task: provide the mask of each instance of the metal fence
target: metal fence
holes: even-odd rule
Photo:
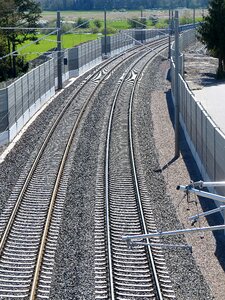
[[[12,140],[26,123],[42,105],[54,95],[58,86],[57,63],[57,53],[53,52],[50,60],[32,70],[5,88],[0,89],[0,145],[4,144]],[[150,30],[146,31],[136,30],[126,30],[112,36],[107,36],[105,45],[105,38],[102,38],[82,44],[73,48],[62,51],[62,64],[63,82],[72,77],[80,75],[91,68],[102,62],[102,57],[106,50],[108,56],[113,56],[125,51],[135,45],[139,41],[143,43],[152,39],[162,36],[162,30]]]
[[[6,88],[0,90],[0,104],[1,102],[0,111],[0,129],[1,127],[0,142],[2,144],[13,139],[18,132],[24,125],[34,114],[43,104],[48,99],[55,94],[54,65],[54,60],[52,59],[32,70],[17,80]]]
[[[179,89],[180,111],[180,122],[185,134],[189,146],[201,173],[204,180],[207,181],[220,181],[225,179],[225,158],[224,154],[225,144],[225,136],[217,126],[202,105],[197,100],[192,93],[187,84],[181,75],[179,75]],[[182,34],[180,42],[182,51],[189,44],[195,41],[195,37],[192,31]],[[174,95],[175,90],[174,89],[175,67],[173,59],[171,59],[171,72],[172,94]],[[225,196],[225,188],[216,188],[216,191]]]

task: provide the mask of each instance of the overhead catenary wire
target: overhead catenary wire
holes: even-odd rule
[[[154,48],[150,47],[147,45],[146,45],[143,43],[137,40],[130,35],[122,31],[121,33],[126,36],[130,38],[130,39],[134,41],[138,44],[143,46],[147,49],[150,50],[155,53],[158,53]],[[161,53],[158,55],[160,56],[167,60],[167,57]]]
[[[8,54],[1,57],[0,56],[0,60],[4,60],[3,59],[13,55],[17,55],[18,53],[19,52],[33,44],[37,43],[37,42],[42,40],[46,38],[44,37],[47,37],[57,32],[59,30],[57,29],[44,36],[37,39],[38,40],[33,41],[30,43],[24,46],[23,46],[15,51],[12,52]]]
[[[12,110],[13,112],[14,108],[12,107],[13,108],[9,109],[7,113],[3,115],[0,119],[0,123],[4,121],[7,117],[8,118]],[[15,116],[16,122],[19,120],[18,115],[20,115],[24,108],[22,106],[17,112]],[[47,55],[46,56],[52,55],[54,53],[58,53],[58,51],[56,50],[55,50],[51,52],[47,52],[50,54],[46,54],[46,52],[44,52],[42,53]],[[4,134],[5,131],[11,130],[9,129],[12,128],[8,125],[4,130],[4,132],[3,132],[0,133],[0,136]],[[64,56],[64,50],[60,51],[62,53],[60,57],[61,58],[65,57]],[[25,107],[28,102],[29,104],[29,98],[28,100],[24,102],[24,105]],[[10,84],[10,85],[15,83],[14,82]],[[22,113],[21,117],[23,115]],[[36,100],[34,103],[35,104]],[[32,51],[31,53],[33,53]]]
[[[2,57],[0,57],[0,60],[13,55],[16,55],[24,49],[28,47],[33,44],[37,43],[39,41],[43,40],[47,40],[46,37],[47,37],[57,32],[58,32],[59,28],[52,28],[52,29],[56,29],[51,32],[28,44]],[[49,30],[51,29],[50,27],[46,28],[32,27],[0,27],[0,29],[5,29],[10,30],[8,29],[15,30]],[[66,32],[65,34],[71,32],[75,31],[78,28],[83,27],[81,26],[87,23],[94,18],[90,18],[90,19],[84,22],[72,29]],[[49,54],[51,54],[51,52],[43,52],[43,54],[47,56]],[[61,54],[62,52],[61,57],[65,56],[64,55],[64,52],[62,49]],[[57,53],[59,52],[54,50],[53,53]],[[48,41],[55,42],[54,40],[50,40]],[[40,54],[42,53],[40,52],[34,52]],[[7,116],[3,116],[4,119]],[[28,52],[31,53],[35,53],[33,52]],[[21,55],[25,55],[27,54],[23,54]]]
[[[53,30],[57,29],[54,27],[50,27],[52,28],[48,27],[0,27],[0,30]]]
[[[89,19],[77,26],[63,33],[64,34],[72,33],[73,31],[77,29],[82,27],[82,26],[86,24],[90,21],[94,19],[92,18]]]
[[[167,33],[166,33],[162,30],[158,29],[160,28],[154,29],[150,29],[152,28],[148,29],[147,26],[147,25],[140,22],[134,19],[127,18],[127,20],[130,20],[146,28],[138,28],[141,30],[156,30],[160,32],[165,35],[169,34]]]
[[[59,29],[57,28],[33,28],[15,27],[0,27],[0,31],[1,29],[14,30],[39,30],[43,29],[48,30],[53,30],[53,31],[47,34],[42,37],[38,38],[37,40],[33,41],[30,43],[18,49],[17,50],[10,53],[1,57],[0,56],[0,60],[4,60],[2,59],[9,57],[13,55],[17,55],[19,52],[36,43],[39,41],[43,40],[47,37],[54,34],[55,33],[57,33]],[[90,21],[91,20],[93,20],[93,18],[91,18],[77,26],[72,29],[71,29],[64,33],[65,34],[70,33],[79,28]],[[51,42],[56,42],[53,40],[51,40]]]

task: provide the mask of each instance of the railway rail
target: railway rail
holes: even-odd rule
[[[55,253],[57,246],[57,238],[60,226],[64,200],[73,152],[73,148],[74,137],[91,102],[93,97],[97,94],[102,85],[116,69],[121,68],[121,62],[126,63],[133,60],[142,52],[146,52],[145,47],[135,49],[107,62],[100,67],[81,84],[68,100],[48,133],[42,146],[30,169],[26,165],[8,202],[7,208],[2,212],[0,220],[0,233],[1,237],[0,248],[0,298],[7,299],[49,299],[51,284],[51,278],[53,271]]]
[[[127,245],[121,239],[122,235],[131,233],[134,234],[152,232],[156,231],[156,227],[150,204],[148,199],[143,203],[139,186],[135,158],[135,154],[132,130],[132,115],[133,99],[138,90],[137,86],[147,65],[153,60],[153,58],[165,49],[165,44],[158,44],[156,53],[148,52],[140,56],[126,71],[120,79],[117,89],[113,98],[111,111],[108,124],[106,148],[105,151],[105,167],[99,168],[99,181],[98,179],[99,191],[98,202],[96,212],[96,240],[95,242],[96,254],[95,266],[96,270],[96,299],[174,299],[175,296],[167,269],[162,250],[160,247],[152,246],[136,248],[132,250],[127,249]],[[105,193],[105,199],[99,195]],[[150,243],[159,242],[155,239]],[[106,215],[105,222],[103,216]]]

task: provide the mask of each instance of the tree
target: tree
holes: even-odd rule
[[[131,28],[135,28],[140,29],[146,28],[147,22],[146,18],[135,18],[131,19],[128,19],[128,24],[129,24]]]
[[[16,29],[2,30],[2,34],[7,40],[8,53],[14,52],[15,53],[10,61],[12,69],[13,77],[16,77],[17,73],[16,67],[17,61],[16,57],[16,53],[17,46],[22,44],[28,40],[35,40],[37,32],[35,29],[27,30],[23,29],[23,27],[33,28],[37,27],[37,23],[41,17],[41,9],[39,4],[32,0],[7,0],[9,1],[0,0],[0,27],[14,27]],[[19,59],[17,64],[21,65],[21,59]]]
[[[167,9],[170,8],[184,7],[185,6],[191,8],[195,4],[196,8],[197,7],[207,6],[208,0],[153,0],[122,0],[124,1],[118,0],[78,0],[37,0],[35,1],[40,2],[43,8],[49,10],[54,10],[61,9],[66,10],[70,9],[81,10],[85,10],[100,9],[102,10],[106,8],[107,10],[116,9],[139,9],[141,6],[146,9],[161,8]]]
[[[217,78],[221,78],[225,76],[225,19],[225,0],[211,0],[209,4],[208,15],[203,18],[203,22],[200,27],[198,31],[199,35],[199,40],[205,44],[206,44],[208,50],[218,59],[218,63]]]
[[[94,6],[94,1],[92,0],[87,1],[79,0],[75,0],[74,3],[74,8],[80,10],[84,9],[85,10],[92,10]]]
[[[8,79],[8,73],[10,72],[9,63],[9,58],[5,58],[0,60],[0,81],[3,81]],[[7,42],[5,38],[1,35],[0,36],[0,57],[2,57],[6,55],[7,51]]]

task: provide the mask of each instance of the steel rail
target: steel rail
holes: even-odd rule
[[[50,130],[45,138],[43,143],[29,171],[16,203],[13,209],[4,231],[3,235],[0,242],[0,256],[1,256],[9,234],[11,230],[15,217],[20,206],[22,202],[23,196],[29,184],[33,174],[47,145],[53,133],[62,117],[73,101],[73,100],[81,91],[84,87],[83,83],[70,97],[68,102],[62,110],[52,126]],[[43,236],[37,261],[37,265],[35,271],[34,279],[32,283],[31,294],[30,299],[35,299],[37,289],[38,281],[44,250],[44,240],[46,240],[50,224],[52,213],[54,209],[54,204],[57,194],[57,189],[60,183],[61,173],[62,175],[63,170],[70,147],[71,141],[73,140],[74,134],[82,117],[87,106],[90,100],[93,96],[96,91],[95,88],[85,103],[78,117],[70,136],[59,171],[56,181],[51,200],[50,208],[47,217],[46,226],[43,232]],[[125,54],[122,54],[108,61],[99,68],[89,77],[85,83],[86,84],[108,65],[115,61]],[[137,54],[141,47],[132,51],[135,53],[133,53],[124,60],[125,61],[129,59],[133,56]],[[114,70],[121,64],[120,60],[110,71]],[[103,81],[108,75],[106,75],[99,81],[99,86]]]
[[[3,248],[7,239],[7,237],[9,233],[14,219],[17,211],[21,203],[23,195],[28,185],[36,167],[45,149],[47,144],[55,129],[65,112],[68,109],[72,102],[75,97],[81,92],[84,87],[82,84],[75,93],[70,96],[70,99],[66,105],[62,110],[59,115],[50,129],[38,153],[28,174],[25,181],[16,203],[12,212],[10,218],[4,231],[4,233],[1,239],[0,244],[0,256],[1,256]],[[98,74],[98,72],[102,70],[113,61],[117,59],[124,54],[121,54],[120,56],[113,59],[107,62],[91,76],[88,79],[85,83],[86,85],[93,78]]]
[[[133,105],[136,87],[145,69],[148,65],[157,55],[158,54],[154,54],[154,56],[149,60],[151,61],[147,61],[138,75],[135,79],[130,98],[130,102],[128,118],[129,134],[130,153],[131,157],[131,161],[134,179],[138,205],[140,210],[140,214],[143,228],[145,234],[149,233],[148,232],[144,215],[143,207],[141,199],[141,195],[138,180],[137,170],[135,162],[134,148],[133,141],[132,119]],[[157,290],[157,292],[159,300],[163,300],[163,296],[161,291],[160,284],[158,278],[157,271],[155,265],[153,254],[150,245],[147,246],[147,247],[152,269]],[[167,48],[163,48],[161,51],[165,50]]]
[[[95,88],[91,94],[90,94],[82,108],[79,114],[72,130],[61,162],[57,176],[56,181],[52,195],[49,208],[47,217],[43,234],[42,238],[39,252],[34,275],[31,291],[30,300],[35,300],[38,284],[39,279],[39,275],[41,268],[45,245],[50,225],[52,213],[53,213],[55,201],[56,201],[57,193],[60,183],[68,155],[70,148],[72,144],[75,133],[78,127],[82,117],[90,101],[96,92]],[[99,83],[99,87],[103,81],[107,75],[101,79]],[[119,65],[117,65],[112,69],[114,69]]]
[[[91,94],[90,94],[82,108],[79,114],[72,130],[68,141],[66,147],[61,163],[59,169],[56,180],[50,203],[48,214],[47,216],[42,238],[39,252],[35,270],[34,279],[32,285],[31,291],[30,300],[35,300],[39,278],[39,275],[41,268],[45,245],[50,225],[52,213],[53,213],[55,201],[56,201],[57,193],[60,183],[68,155],[71,146],[74,138],[75,133],[78,127],[82,117],[90,101],[96,92],[95,88]],[[109,75],[107,75],[101,79],[99,83],[99,87],[103,80]],[[120,63],[116,65],[116,66],[115,65],[111,71],[112,72]],[[135,55],[134,53],[130,56]],[[89,79],[93,78],[93,76]],[[130,57],[126,58],[129,59]]]
[[[64,152],[55,183],[49,207],[48,213],[42,238],[37,261],[31,291],[30,300],[35,300],[36,293],[38,284],[40,270],[41,270],[42,261],[44,253],[44,250],[50,226],[51,218],[54,209],[54,205],[57,197],[57,194],[60,183],[64,169],[70,149],[75,135],[75,133],[79,125],[83,115],[87,107],[95,92],[95,89],[88,98],[82,108],[79,114],[72,130],[66,146],[65,152]]]
[[[106,146],[105,159],[105,194],[106,216],[106,225],[108,252],[109,274],[109,280],[111,300],[115,300],[114,284],[113,275],[112,256],[111,247],[110,226],[110,214],[109,193],[109,157],[110,145],[112,126],[113,115],[114,113],[115,107],[118,97],[118,96],[127,77],[129,73],[134,67],[134,66],[150,53],[152,52],[152,49],[137,59],[126,72],[121,81],[120,84],[117,89],[113,102],[111,109],[108,125],[107,134]],[[166,46],[165,49],[167,48]],[[160,300],[162,299],[161,297]]]
[[[94,95],[96,91],[97,90],[93,90],[93,91],[88,98],[85,103],[80,112],[72,130],[67,144],[66,147],[59,169],[51,199],[48,213],[42,238],[39,252],[35,270],[34,279],[32,285],[31,291],[30,300],[35,300],[37,289],[39,277],[39,275],[41,268],[45,245],[50,225],[52,213],[53,213],[55,201],[56,201],[57,193],[60,183],[68,155],[71,146],[74,138],[75,133],[78,127],[82,117],[90,101]],[[99,85],[102,83],[105,78],[104,77],[100,80]],[[112,72],[119,65],[117,65],[110,71]],[[129,56],[128,59],[130,58]]]

